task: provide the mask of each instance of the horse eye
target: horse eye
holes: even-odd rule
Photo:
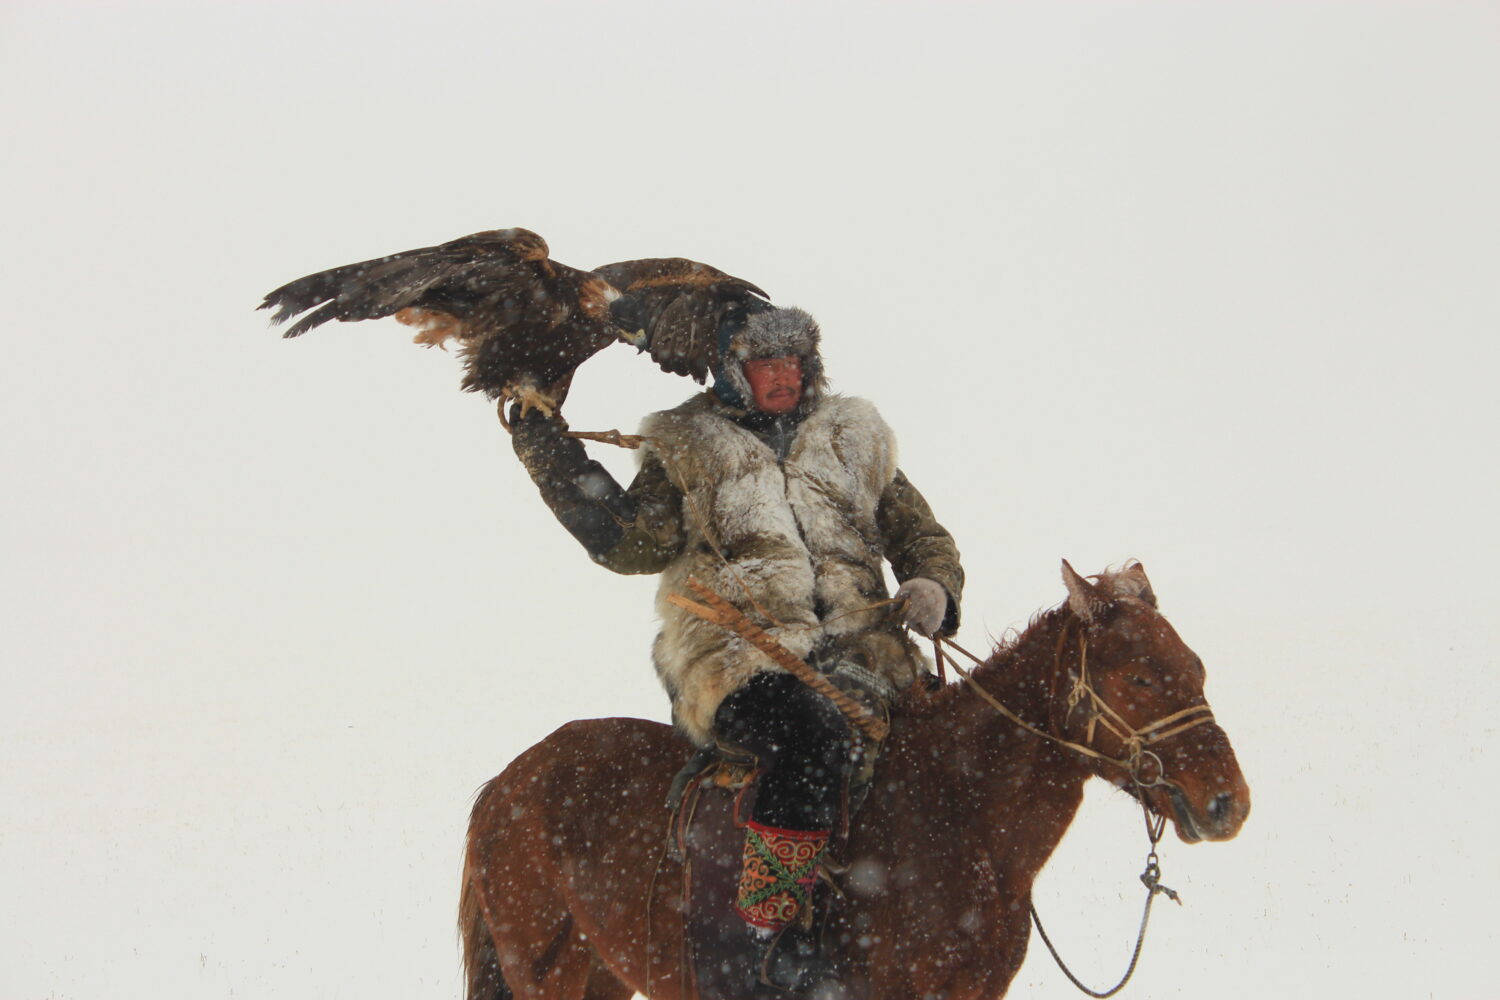
[[[1150,679],[1134,674],[1130,674],[1127,679],[1134,685],[1142,687],[1149,687],[1153,684]]]

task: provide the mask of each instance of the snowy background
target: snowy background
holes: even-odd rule
[[[1159,908],[1131,997],[1492,997],[1496,799],[1496,336],[1500,329],[1500,7],[1478,3],[669,4],[7,3],[0,7],[0,281],[7,329],[0,376],[5,550],[0,569],[0,998],[455,998],[460,991],[454,922],[462,838],[472,793],[521,750],[572,717],[666,714],[647,659],[654,582],[596,570],[541,505],[483,399],[459,393],[454,358],[413,348],[397,324],[338,327],[285,343],[253,308],[268,289],[311,271],[496,227],[529,226],[575,266],[657,254],[691,256],[748,278],[821,319],[836,388],[874,399],[903,438],[903,464],[961,543],[970,576],[962,643],[976,649],[1061,597],[1060,558],[1089,573],[1137,556],[1151,573],[1165,611],[1209,666],[1209,694],[1254,790],[1254,814],[1234,843],[1164,847],[1165,876],[1188,906]],[[1086,979],[1104,985],[1124,967],[1139,910],[1140,820],[1123,797],[1097,787],[1037,889],[1043,915]],[[693,389],[622,350],[585,367],[568,405],[575,427],[625,427]],[[1037,941],[1012,996],[1076,996]],[[624,477],[631,458],[595,450]]]

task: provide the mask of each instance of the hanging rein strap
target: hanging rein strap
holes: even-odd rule
[[[1151,850],[1148,855],[1146,867],[1140,878],[1147,891],[1136,940],[1128,966],[1119,981],[1108,990],[1096,991],[1080,981],[1064,961],[1047,934],[1034,904],[1030,903],[1030,916],[1038,932],[1057,965],[1074,986],[1087,995],[1103,1000],[1121,991],[1132,978],[1140,957],[1153,903],[1158,894],[1164,894],[1180,905],[1181,901],[1176,891],[1160,884],[1160,868],[1155,846],[1159,841],[1164,828],[1164,819],[1153,825],[1142,796],[1142,806],[1146,819],[1148,836],[1151,841]]]
[[[1151,846],[1140,878],[1147,891],[1132,957],[1121,979],[1109,990],[1097,991],[1084,984],[1067,965],[1046,932],[1034,903],[1029,906],[1031,919],[1054,960],[1073,985],[1088,996],[1103,1000],[1121,991],[1134,975],[1141,953],[1152,907],[1157,895],[1165,895],[1181,905],[1178,893],[1160,883],[1161,870],[1156,848],[1165,830],[1165,817],[1151,818],[1144,793],[1146,788],[1167,783],[1161,759],[1147,747],[1214,719],[1208,705],[1188,707],[1138,728],[1131,726],[1104,702],[1087,678],[1087,636],[1080,635],[1080,671],[1067,700],[1070,711],[1087,697],[1090,711],[1085,740],[1092,743],[1097,723],[1101,723],[1125,743],[1127,756],[1122,760],[1100,753],[1089,746],[1068,741],[1027,723],[987,691],[965,670],[950,658],[953,668],[982,700],[1028,732],[1090,758],[1112,763],[1124,769],[1134,784]],[[945,643],[977,664],[982,661],[949,639],[934,639],[934,645],[941,659],[940,643]],[[1149,781],[1142,781],[1141,766],[1147,756],[1156,762],[1156,775]],[[1060,635],[1056,653],[1056,665],[1060,673],[1062,649],[1067,629]]]

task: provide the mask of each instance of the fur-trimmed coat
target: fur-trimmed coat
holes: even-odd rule
[[[897,466],[895,436],[871,403],[854,397],[823,396],[801,422],[783,458],[706,392],[673,409],[650,415],[641,427],[648,440],[639,474],[628,492],[638,512],[621,541],[595,560],[619,573],[662,573],[656,606],[663,625],[652,650],[656,669],[672,699],[674,720],[687,737],[700,745],[711,741],[712,718],[721,700],[760,671],[780,670],[768,657],[725,629],[702,620],[665,600],[669,594],[685,594],[689,575],[703,581],[768,630],[796,656],[852,660],[903,689],[927,669],[920,653],[901,628],[891,606],[866,610],[889,596],[881,560],[888,560],[898,581],[921,575],[942,584],[950,598],[943,632],[955,631],[963,578],[956,545]]]

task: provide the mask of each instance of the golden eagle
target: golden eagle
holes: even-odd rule
[[[330,269],[293,281],[269,293],[259,308],[276,310],[271,321],[277,325],[301,314],[283,336],[296,337],[330,320],[349,322],[390,316],[419,330],[414,341],[432,347],[456,340],[467,369],[462,388],[482,392],[499,401],[502,413],[508,399],[552,416],[561,404],[577,367],[617,339],[648,352],[663,370],[704,381],[714,358],[720,326],[747,312],[766,307],[770,297],[754,285],[709,266],[681,258],[633,260],[582,271],[550,259],[546,241],[524,228],[485,231],[445,243]]]

